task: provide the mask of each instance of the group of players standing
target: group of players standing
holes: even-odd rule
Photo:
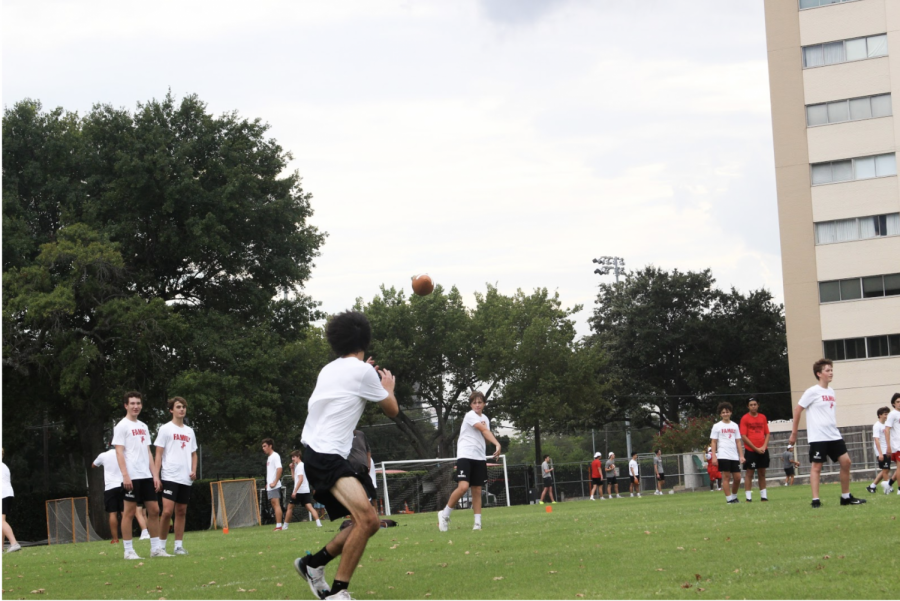
[[[601,453],[595,452],[593,461],[590,465],[591,487],[589,500],[595,500],[595,494],[599,494],[599,499],[604,501],[604,484],[609,498],[623,498],[619,493],[619,486],[618,482],[619,470],[615,462],[615,453],[609,452],[604,468]],[[631,457],[628,467],[628,480],[630,497],[641,497],[640,474],[640,469],[638,461],[638,453],[634,452]],[[656,487],[653,495],[662,496],[665,482],[665,475],[661,449],[657,449],[653,458],[654,476]],[[546,468],[542,465],[545,475],[545,492],[549,485]]]

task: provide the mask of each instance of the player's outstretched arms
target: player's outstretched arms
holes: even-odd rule
[[[493,455],[495,459],[501,454],[501,447],[500,443],[484,423],[478,422],[472,426],[480,432],[486,440],[495,446],[495,451]]]
[[[379,370],[382,385],[388,393],[388,397],[378,403],[382,410],[388,417],[392,418],[397,416],[399,412],[399,407],[398,402],[394,394],[395,384],[395,378],[388,369]]]

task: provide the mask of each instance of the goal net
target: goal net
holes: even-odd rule
[[[49,500],[45,502],[47,518],[48,544],[81,543],[104,540],[94,531],[89,520],[88,497],[84,497]]]
[[[261,521],[256,490],[256,481],[251,479],[210,482],[212,507],[210,529],[227,528],[236,528],[261,525]]]
[[[416,513],[438,511],[446,505],[450,495],[457,488],[456,473],[456,459],[432,459],[428,460],[393,461],[383,462],[377,472],[378,493],[386,515],[410,512]],[[502,455],[496,460],[491,456],[487,457],[487,482],[482,491],[482,507],[510,506],[506,456]],[[457,508],[463,509],[471,508],[471,490],[458,501]]]

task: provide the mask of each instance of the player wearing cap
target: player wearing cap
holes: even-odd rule
[[[183,546],[187,507],[191,496],[192,484],[197,477],[198,447],[196,436],[192,428],[184,424],[187,407],[187,400],[177,396],[167,401],[168,409],[172,415],[172,420],[160,427],[154,444],[156,448],[156,464],[160,467],[161,473],[163,511],[161,516],[160,547],[165,551],[169,527],[174,513],[174,555],[188,555]]]
[[[723,490],[725,494],[727,503],[739,503],[737,495],[740,485],[740,466],[744,459],[744,455],[739,426],[730,420],[733,408],[730,402],[721,402],[716,409],[722,419],[713,426],[711,433],[711,462],[718,467],[723,479]]]
[[[869,493],[875,493],[877,489],[877,485],[883,480],[888,481],[890,474],[890,456],[887,452],[885,432],[885,422],[891,410],[887,407],[882,407],[877,410],[877,420],[873,426],[873,445],[879,470],[875,479],[866,489]]]
[[[146,425],[137,419],[142,410],[142,395],[135,390],[123,394],[123,404],[126,410],[126,415],[114,428],[113,443],[116,449],[117,459],[122,476],[125,491],[124,500],[124,509],[121,526],[124,549],[124,558],[128,560],[137,560],[141,559],[133,549],[132,532],[133,520],[139,503],[143,503],[148,513],[148,528],[150,535],[151,557],[167,557],[165,550],[159,548],[159,506],[157,493],[162,489],[157,467],[149,451],[150,441],[149,431]]]
[[[665,477],[663,461],[661,455],[661,449],[656,449],[653,461],[654,470],[655,474],[656,488],[654,495],[663,495],[662,491],[665,481]]]
[[[615,488],[616,498],[622,498],[619,492],[617,480],[619,473],[618,469],[615,464],[615,453],[609,452],[605,468],[607,492],[611,500],[613,497],[613,490]]]
[[[594,495],[599,489],[599,496],[600,500],[605,500],[603,494],[603,474],[601,458],[602,454],[596,451],[591,466],[591,483],[590,500],[595,500]]]
[[[793,485],[795,476],[795,467],[799,467],[800,463],[794,459],[793,446],[789,444],[782,455],[783,464],[783,468],[785,472],[785,486]]]
[[[892,408],[885,422],[885,437],[886,451],[890,458],[897,466],[895,473],[888,481],[881,484],[883,490],[885,494],[890,494],[893,490],[893,485],[900,477],[900,393],[895,393],[892,397],[890,403]],[[900,489],[897,494],[900,495]]]
[[[452,509],[471,487],[471,497],[474,516],[474,530],[481,530],[482,496],[482,489],[487,480],[486,442],[491,442],[495,447],[494,458],[499,457],[501,450],[500,444],[490,430],[490,419],[483,414],[485,399],[483,392],[475,391],[469,396],[470,410],[463,419],[457,445],[457,476],[458,486],[451,494],[445,507],[438,514],[439,531],[448,531]]]
[[[841,505],[857,505],[866,503],[865,499],[857,499],[850,494],[850,478],[851,460],[844,442],[836,424],[836,397],[831,385],[833,378],[833,361],[823,358],[813,363],[813,371],[818,383],[806,390],[793,410],[793,426],[789,441],[791,445],[796,443],[800,418],[803,411],[807,410],[807,437],[809,444],[809,457],[811,464],[810,481],[813,499],[811,504],[814,509],[820,507],[819,489],[822,466],[827,457],[840,464]]]
[[[748,413],[743,416],[740,423],[741,439],[745,449],[745,459],[743,465],[745,472],[745,493],[747,502],[752,502],[752,484],[754,472],[758,470],[758,479],[761,501],[767,502],[766,473],[770,463],[768,448],[770,436],[767,417],[759,412],[759,402],[752,397],[748,402]]]

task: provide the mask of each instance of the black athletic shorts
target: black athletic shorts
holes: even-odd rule
[[[143,478],[139,479],[132,479],[132,490],[125,490],[124,497],[124,501],[145,504],[148,502],[158,502],[158,496],[154,486],[153,478]]]
[[[457,481],[466,481],[472,486],[481,487],[485,486],[487,479],[487,464],[486,460],[480,460],[464,458],[458,458],[456,462],[457,466]]]
[[[298,493],[290,497],[289,503],[303,506],[307,504],[313,505],[314,500],[312,494],[308,492],[302,493]]]
[[[603,481],[602,478],[597,478],[591,477],[591,484],[594,485],[602,485]]]
[[[611,486],[613,485],[617,485],[617,477],[615,476],[608,476],[606,480],[607,481],[607,485]]]
[[[339,479],[349,477],[356,478],[362,486],[368,498],[375,498],[377,494],[367,471],[358,473],[354,471],[347,459],[335,454],[319,453],[309,446],[304,445],[303,457],[305,470],[310,485],[315,491],[313,498],[324,506],[331,521],[345,518],[350,515],[350,511],[332,495],[331,489]]]
[[[192,486],[180,483],[170,481],[162,480],[162,490],[159,496],[163,499],[168,499],[173,501],[177,504],[188,504],[191,496]]]
[[[106,513],[117,513],[124,512],[124,488],[121,486],[108,490],[104,491],[104,504]]]
[[[809,454],[809,460],[813,463],[824,463],[826,458],[830,458],[832,462],[837,462],[840,457],[848,452],[843,438],[838,440],[814,442],[810,443]]]
[[[665,475],[663,472],[659,472],[657,475],[657,480],[662,481],[666,480],[665,479]]]
[[[718,468],[721,473],[740,473],[741,469],[741,464],[739,460],[734,460],[718,458]]]
[[[543,486],[544,488],[548,488],[552,487],[552,477],[546,477],[544,478],[543,479]]]
[[[878,461],[876,454],[876,461],[878,469],[886,470],[891,468],[891,456],[887,454],[883,454],[883,461]]]
[[[795,469],[794,467],[790,467],[788,468],[784,468],[784,469],[786,476],[794,476],[795,474]]]
[[[753,470],[760,469],[767,469],[770,464],[770,458],[768,450],[767,448],[766,451],[762,453],[757,453],[749,450],[745,450],[745,460],[743,466],[744,470],[753,469]]]
[[[8,516],[12,507],[14,496],[9,496],[2,498],[2,514]]]

